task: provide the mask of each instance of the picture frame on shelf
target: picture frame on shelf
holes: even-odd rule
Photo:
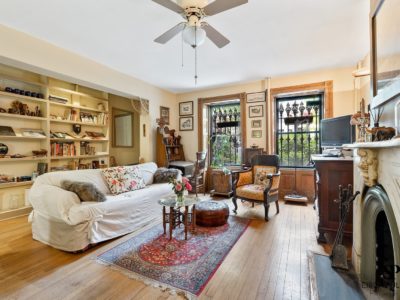
[[[246,102],[249,103],[261,102],[265,102],[266,98],[266,91],[264,91],[262,92],[247,93],[246,96]]]
[[[180,117],[179,119],[179,123],[180,131],[192,131],[194,130],[193,125],[193,116],[189,117]]]
[[[260,119],[258,120],[252,120],[251,123],[251,128],[261,128],[262,126],[262,120]]]
[[[262,117],[264,116],[264,106],[262,105],[252,105],[254,106],[249,106],[249,118],[253,118]]]
[[[252,138],[261,138],[262,136],[262,130],[252,130],[251,135]]]
[[[35,137],[39,138],[42,137],[46,137],[46,133],[41,129],[23,128],[20,129],[22,136],[29,137]]]
[[[179,105],[179,116],[184,116],[193,115],[193,101],[188,101],[186,102],[180,102]]]
[[[163,119],[165,124],[168,125],[170,124],[170,109],[168,107],[160,106],[160,118]]]

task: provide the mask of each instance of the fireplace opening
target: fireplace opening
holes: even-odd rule
[[[394,255],[392,237],[388,220],[384,211],[381,211],[377,216],[375,228],[376,234],[376,281],[375,283],[377,288],[379,287],[386,288],[393,292],[395,287],[395,275],[394,264],[395,266]]]

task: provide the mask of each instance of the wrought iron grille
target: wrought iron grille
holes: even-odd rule
[[[209,144],[210,161],[211,165],[218,167],[240,165],[242,160],[241,153],[242,153],[241,148],[242,142],[240,122],[240,104],[225,104],[223,105],[214,105],[209,107],[210,119],[210,146]]]
[[[282,167],[311,167],[311,155],[321,153],[320,132],[320,122],[322,117],[323,103],[323,94],[314,94],[305,96],[277,98],[276,127],[277,128],[276,137],[277,153],[280,157]]]

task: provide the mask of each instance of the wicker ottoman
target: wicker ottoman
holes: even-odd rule
[[[226,224],[229,216],[229,208],[227,204],[223,202],[211,201],[204,201],[196,204],[196,224],[200,226],[210,227],[219,226]]]

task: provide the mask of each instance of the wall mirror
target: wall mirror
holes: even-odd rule
[[[113,147],[133,147],[133,119],[133,113],[128,111],[112,108],[113,122],[113,138],[112,136],[113,143]]]

